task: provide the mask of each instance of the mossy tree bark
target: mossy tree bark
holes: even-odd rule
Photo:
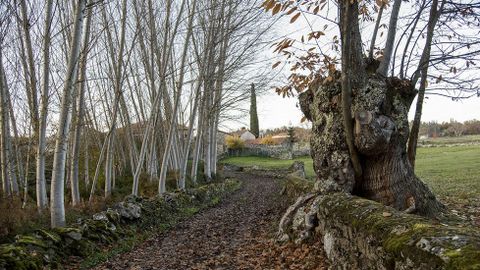
[[[370,73],[371,67],[365,65],[358,19],[358,3],[354,1],[339,1],[340,17],[340,29],[342,41],[342,72],[330,72],[328,80],[320,77],[310,85],[309,90],[300,95],[300,106],[307,119],[312,120],[311,152],[314,162],[314,169],[318,178],[316,189],[321,192],[347,192],[377,201],[400,210],[432,217],[437,215],[443,208],[428,187],[416,177],[407,157],[406,148],[409,133],[408,112],[416,93],[414,86],[409,80],[386,78],[378,70]],[[379,65],[374,61],[370,65]]]
[[[308,91],[300,95],[300,107],[308,119],[312,121],[313,136],[311,138],[311,151],[314,162],[314,169],[317,175],[316,189],[321,192],[347,192],[380,202],[397,209],[432,217],[437,215],[443,208],[428,187],[416,177],[407,158],[406,147],[409,132],[408,121],[408,112],[416,92],[414,88],[409,81],[390,78],[386,79],[379,75],[369,75],[365,86],[361,88],[353,88],[352,101],[352,115],[354,115],[354,134],[355,146],[359,153],[363,174],[361,180],[355,181],[354,172],[345,138],[341,102],[341,85],[339,81],[326,84],[313,84]]]

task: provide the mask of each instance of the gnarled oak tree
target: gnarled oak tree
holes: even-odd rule
[[[442,0],[434,0],[421,6],[421,11],[431,11],[418,14],[406,28],[413,27],[422,19],[424,29],[421,35],[425,37],[423,51],[417,47],[419,57],[416,61],[417,67],[410,77],[402,75],[400,79],[392,74],[398,73],[405,74],[408,70],[399,70],[391,63],[397,58],[406,58],[395,54],[399,46],[416,47],[420,35],[412,46],[410,37],[407,42],[396,41],[397,23],[402,6],[402,1],[325,1],[288,1],[268,0],[262,5],[267,11],[271,10],[274,15],[281,12],[291,16],[291,23],[295,22],[301,14],[314,14],[330,22],[320,31],[310,25],[312,32],[307,35],[308,41],[312,40],[316,41],[316,47],[311,48],[300,58],[291,50],[294,40],[289,38],[275,44],[276,51],[284,55],[292,65],[290,82],[287,86],[276,88],[278,93],[287,95],[295,89],[300,93],[300,106],[306,118],[312,122],[311,152],[317,177],[316,190],[322,192],[347,192],[377,201],[403,211],[433,217],[443,211],[444,207],[425,184],[416,177],[411,163],[408,158],[406,146],[409,136],[408,112],[417,93],[416,84],[420,77],[420,89],[425,89],[430,58],[432,39],[438,19],[449,3]],[[390,9],[389,30],[383,48],[367,57],[363,49],[362,36],[361,25],[366,21],[374,21],[371,12],[372,8],[382,13],[384,9]],[[333,24],[338,25],[339,37],[334,36],[332,42],[321,45],[317,40],[323,36],[333,35],[325,31]],[[374,25],[372,42],[375,42],[378,29],[382,25],[378,22]],[[328,14],[333,12],[338,7],[337,18],[332,20]],[[413,11],[415,3],[411,3],[408,7]],[[467,15],[472,10],[462,8]],[[383,19],[381,13],[376,20]],[[368,46],[373,50],[376,44]],[[306,43],[302,35],[301,42]],[[330,11],[322,13],[324,9]]]

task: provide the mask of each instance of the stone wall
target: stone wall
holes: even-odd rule
[[[289,240],[305,241],[307,239],[317,239],[313,244],[322,246],[331,264],[331,269],[480,269],[480,230],[450,223],[446,224],[421,217],[400,212],[372,201],[341,193],[326,195],[317,195],[311,194],[300,197],[295,204],[290,207],[280,224],[279,239],[284,241]]]
[[[176,223],[180,217],[190,215],[202,208],[211,206],[218,203],[225,195],[239,188],[240,181],[228,179],[223,182],[206,185],[183,192],[168,193],[152,198],[147,198],[128,196],[125,200],[106,210],[95,214],[91,218],[79,221],[69,227],[52,229],[40,229],[28,234],[16,236],[15,242],[0,245],[0,270],[17,269],[61,269],[63,261],[70,256],[77,256],[81,258],[85,258],[100,251],[105,247],[115,245],[122,241],[135,238],[150,230],[156,231]]]
[[[224,157],[229,156],[253,156],[270,157],[280,159],[292,159],[297,157],[306,156],[310,156],[310,149],[309,144],[294,143],[292,148],[288,144],[274,145],[248,145],[242,149],[238,149],[234,150],[230,149],[226,152]]]

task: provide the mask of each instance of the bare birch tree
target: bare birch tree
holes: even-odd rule
[[[53,166],[51,190],[51,227],[58,227],[65,226],[64,183],[68,133],[70,124],[71,117],[69,112],[71,104],[72,95],[78,72],[78,64],[80,52],[83,23],[83,19],[86,7],[86,0],[79,0],[75,12],[73,33],[66,74],[62,98],[61,110],[59,122],[60,124],[57,132]]]
[[[41,100],[39,120],[38,143],[36,157],[36,181],[37,207],[40,211],[47,207],[48,201],[46,190],[45,167],[46,134],[49,97],[50,93],[49,94],[50,62],[50,50],[52,18],[53,0],[48,0],[46,4],[45,26],[44,30],[43,53],[43,75],[41,89]]]

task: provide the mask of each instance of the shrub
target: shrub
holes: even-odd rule
[[[225,139],[226,144],[229,149],[241,149],[245,147],[244,141],[239,137],[237,136],[227,136]]]
[[[275,145],[276,143],[272,136],[267,136],[263,138],[262,137],[261,144],[266,145]]]

